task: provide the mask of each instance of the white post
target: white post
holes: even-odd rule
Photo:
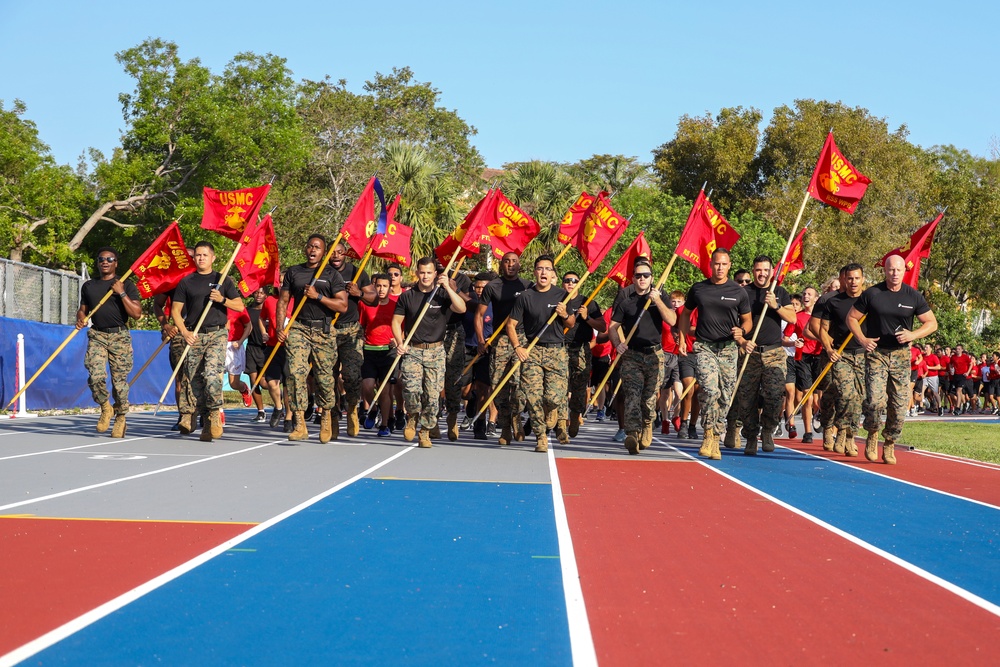
[[[14,391],[18,391],[25,385],[25,365],[24,338],[23,334],[17,334],[16,361],[17,383]],[[36,418],[37,414],[26,412],[26,392],[21,394],[18,401],[18,412],[10,414],[10,418]]]

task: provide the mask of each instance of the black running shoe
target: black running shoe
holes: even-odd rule
[[[291,433],[294,429],[294,418],[292,419],[285,419],[283,423],[283,433]]]
[[[277,409],[273,409],[269,421],[269,426],[272,428],[276,428],[281,418],[281,412]]]

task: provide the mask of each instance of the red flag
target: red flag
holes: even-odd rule
[[[491,214],[487,214],[487,229],[490,236],[490,243],[493,255],[500,260],[506,252],[513,252],[519,255],[523,252],[528,243],[540,232],[540,226],[536,221],[511,202],[498,190],[493,202]]]
[[[280,270],[279,253],[272,219],[270,215],[266,214],[260,224],[253,229],[245,232],[241,240],[242,246],[236,256],[235,263],[239,269],[242,277],[237,286],[243,296],[248,296],[262,286],[278,284]]]
[[[372,253],[377,257],[387,259],[407,267],[411,266],[412,261],[410,248],[413,229],[402,223],[396,222],[390,218],[387,224],[386,233],[379,238]]]
[[[711,277],[711,255],[719,247],[731,249],[739,239],[740,235],[709,201],[702,190],[695,201],[675,251],[677,255],[698,267],[706,277]]]
[[[908,243],[887,253],[875,266],[882,267],[890,256],[899,255],[903,257],[906,267],[904,278],[905,283],[916,289],[918,284],[921,260],[929,256],[937,226],[944,215],[943,211],[932,221],[924,225],[912,234]]]
[[[567,244],[576,243],[579,232],[584,216],[592,205],[595,198],[584,190],[564,216],[561,222],[558,234],[559,243]],[[607,196],[607,192],[601,192],[602,195]]]
[[[194,263],[188,252],[179,229],[178,223],[174,220],[154,242],[131,266],[131,272],[137,276],[137,286],[141,296],[147,298],[173,289],[183,277],[195,271]]]
[[[203,197],[204,209],[201,227],[218,233],[237,242],[248,225],[252,226],[256,221],[260,210],[271,188],[270,183],[259,187],[230,191],[221,191],[207,187],[203,187]]]
[[[372,177],[364,189],[341,228],[347,256],[356,259],[360,259],[367,249],[370,238],[374,235],[377,229],[375,210],[375,193],[374,186],[376,178]]]
[[[788,274],[793,271],[800,271],[804,269],[803,248],[803,238],[809,226],[805,226],[798,234],[789,249],[788,254],[783,264],[779,265],[779,274],[776,282],[780,285]]]
[[[821,152],[808,188],[809,195],[818,200],[852,215],[871,181],[853,166],[837,148],[831,130]]]
[[[481,243],[490,243],[491,239],[487,225],[492,222],[493,214],[493,201],[500,190],[489,190],[486,194],[473,208],[466,216],[462,224],[435,249],[435,255],[442,264],[447,264],[451,259],[452,255],[457,252],[459,257],[479,254]]]
[[[632,283],[633,270],[633,266],[636,259],[641,256],[645,257],[651,261],[652,259],[651,249],[644,236],[644,232],[640,232],[636,238],[612,269],[608,277],[620,285],[620,286],[625,287]]]
[[[601,192],[595,199],[593,203],[584,216],[577,241],[577,247],[589,271],[595,269],[614,245],[628,226],[628,221],[611,207],[605,192]]]

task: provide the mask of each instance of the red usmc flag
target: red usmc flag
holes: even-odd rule
[[[702,189],[695,201],[675,251],[677,255],[698,267],[706,277],[711,277],[711,255],[719,247],[730,249],[739,240],[740,236],[710,202]]]
[[[435,255],[442,264],[447,264],[455,253],[459,253],[458,257],[475,255],[479,253],[481,243],[490,243],[491,238],[489,233],[488,226],[492,221],[494,200],[500,190],[489,190],[486,194],[466,216],[462,224],[435,249]]]
[[[628,221],[610,206],[606,193],[602,192],[595,200],[584,216],[577,240],[577,247],[589,271],[595,269],[614,245],[628,226]]]
[[[831,130],[824,144],[808,188],[808,193],[815,199],[848,213],[852,215],[871,181],[853,166],[837,148]]]
[[[644,232],[640,232],[636,238],[612,269],[609,274],[609,278],[619,284],[620,286],[625,287],[632,283],[633,267],[635,260],[641,256],[651,261],[652,260],[651,249],[644,236]]]
[[[912,234],[908,243],[887,253],[875,266],[882,267],[890,256],[899,255],[903,257],[906,267],[906,271],[904,275],[904,282],[912,287],[917,289],[922,259],[929,257],[931,247],[937,227],[944,214],[943,212],[932,221],[924,225]]]
[[[580,195],[564,216],[561,222],[558,234],[559,242],[565,244],[575,243],[585,214],[593,204],[595,197],[584,191]],[[607,192],[601,192],[601,195],[607,196]]]
[[[221,191],[207,187],[203,187],[203,197],[204,209],[201,227],[207,230],[214,231],[234,241],[239,241],[248,224],[252,226],[255,221],[271,187],[269,183],[259,187],[230,191]]]
[[[195,271],[195,267],[180,233],[178,223],[174,220],[154,242],[131,266],[131,272],[137,276],[137,286],[141,296],[147,298],[173,289],[183,277]]]
[[[795,271],[800,271],[804,269],[803,248],[803,239],[808,227],[804,227],[796,237],[791,246],[783,264],[779,266],[780,271],[776,281],[780,285],[789,273]]]
[[[401,195],[397,194],[396,199],[388,206],[386,232],[376,237],[373,242],[373,255],[409,267],[412,262],[410,247],[413,229],[408,226],[396,221],[396,214],[398,210]]]
[[[369,240],[375,233],[377,226],[375,212],[375,195],[374,186],[376,178],[372,176],[343,225],[341,231],[346,250],[346,255],[355,259],[360,259],[367,249]]]
[[[526,246],[540,232],[540,227],[536,221],[507,199],[498,189],[496,195],[493,200],[492,209],[487,218],[487,228],[493,255],[500,260],[508,252],[513,252],[519,255],[523,253]]]
[[[236,256],[235,263],[239,269],[242,277],[237,286],[243,296],[248,296],[263,285],[277,285],[280,272],[279,255],[272,218],[268,213],[257,227],[244,233],[242,240],[243,244]]]

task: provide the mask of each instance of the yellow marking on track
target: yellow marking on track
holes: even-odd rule
[[[56,517],[40,516],[28,514],[21,515],[0,515],[0,519],[19,519],[28,518],[40,520],[71,521],[91,521],[114,522],[151,523],[172,523],[195,524],[222,525],[238,525],[255,526],[259,524],[255,522],[219,521],[177,520],[145,519],[98,518],[90,517]]]
[[[389,477],[372,477],[371,480],[386,481],[411,481],[434,482],[476,483],[501,484],[536,484],[549,485],[549,482],[514,481],[508,480],[487,480],[465,479],[417,478]]]
[[[561,557],[557,555],[550,556],[536,555],[534,555],[530,558],[537,559],[558,559]]]

